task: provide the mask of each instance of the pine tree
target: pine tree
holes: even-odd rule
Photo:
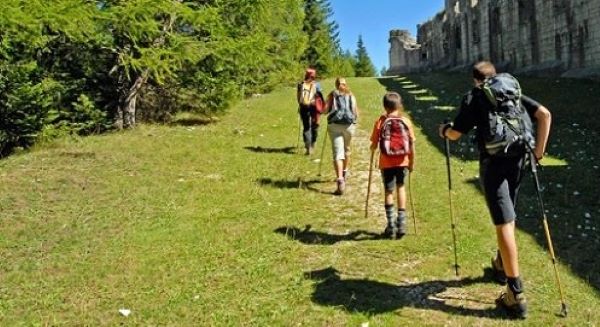
[[[303,26],[303,30],[308,37],[308,42],[307,47],[302,58],[306,65],[317,69],[320,76],[329,76],[337,73],[335,60],[338,53],[339,45],[339,40],[336,23],[328,21],[332,14],[331,6],[327,0],[304,0],[304,7],[305,17]]]
[[[376,72],[375,73],[375,68],[368,54],[363,42],[361,34],[359,36],[357,46],[356,57],[355,72],[357,77],[368,77],[375,76]]]
[[[381,75],[379,76],[386,76],[387,72],[387,67],[385,66],[384,65],[381,69],[379,74]]]
[[[9,153],[13,147],[28,147],[39,137],[69,133],[83,134],[102,131],[114,120],[116,127],[134,127],[137,119],[163,119],[178,110],[193,110],[203,113],[223,111],[242,96],[257,92],[267,92],[280,83],[295,80],[300,69],[308,35],[303,29],[305,0],[256,0],[234,1],[204,0],[52,0],[50,6],[46,0],[1,0],[0,6],[0,156]],[[323,24],[316,32],[319,49],[334,49],[336,25],[326,22],[331,12],[324,1],[315,1]],[[324,67],[332,67],[333,56],[329,55],[320,61]]]

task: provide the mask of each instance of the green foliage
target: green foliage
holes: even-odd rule
[[[378,76],[386,76],[387,72],[387,67],[385,66],[383,66],[380,71],[379,73],[380,75]]]
[[[352,77],[356,76],[355,70],[356,60],[350,52],[346,50],[346,52],[337,56],[336,63],[336,67],[337,75],[340,76]]]
[[[271,91],[278,84],[292,82],[302,68],[301,58],[307,43],[307,35],[303,30],[303,0],[193,1],[155,0],[120,0],[86,1],[72,0],[32,1],[5,0],[0,3],[0,102],[2,113],[0,125],[0,155],[8,153],[13,146],[30,146],[43,129],[44,138],[54,135],[95,133],[106,130],[111,122],[134,126],[136,119],[166,121],[178,110],[187,110],[209,114],[223,111],[243,96]]]
[[[331,18],[332,13],[331,6],[328,0],[304,0],[304,12],[305,16],[303,26],[303,31],[308,35],[308,43],[302,58],[306,65],[317,69],[319,75],[326,77],[328,76],[343,75],[341,70],[344,69],[344,65],[339,65],[340,54],[339,39],[337,30],[338,26]]]
[[[31,145],[42,128],[48,112],[56,101],[56,96],[60,91],[60,85],[50,78],[41,78],[38,73],[38,66],[33,62],[14,65],[0,64],[0,118],[0,156],[8,153],[15,147],[27,147]]]
[[[371,77],[376,75],[375,68],[367,52],[366,48],[363,43],[362,36],[359,35],[357,45],[356,56],[355,71],[357,77]]]
[[[88,96],[81,94],[68,110],[49,110],[46,121],[48,125],[53,126],[61,130],[64,130],[81,135],[84,135],[101,132],[110,128],[110,122],[107,118],[107,113],[97,108],[95,104]]]

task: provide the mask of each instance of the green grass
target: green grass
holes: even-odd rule
[[[0,160],[0,325],[147,325],[358,326],[367,321],[372,326],[398,326],[412,323],[438,325],[509,325],[493,303],[501,288],[482,277],[494,249],[493,229],[481,196],[473,180],[478,167],[466,141],[456,150],[452,163],[460,277],[454,276],[445,161],[434,129],[469,85],[455,75],[423,75],[384,79],[347,79],[356,94],[361,111],[360,129],[354,141],[352,171],[346,196],[336,197],[330,194],[335,189],[327,145],[320,178],[318,161],[325,129],[323,125],[316,155],[308,157],[295,153],[298,137],[298,123],[292,88],[281,88],[271,94],[245,100],[219,121],[184,117],[174,126],[146,125],[130,131],[79,139],[69,139]],[[584,116],[566,121],[560,118],[569,109],[582,113],[592,102],[571,102],[542,97],[548,86],[540,86],[535,95],[553,111],[557,122],[550,152],[559,164],[548,166],[543,173],[544,183],[562,184],[560,189],[549,187],[545,195],[562,279],[571,313],[568,318],[555,317],[560,304],[535,205],[530,210],[526,201],[533,199],[531,185],[524,185],[521,207],[530,216],[518,234],[523,272],[531,313],[529,319],[518,325],[596,325],[600,315],[594,308],[600,304],[598,269],[598,231],[589,229],[587,239],[579,236],[586,227],[598,226],[597,171],[592,168],[595,148],[572,149],[567,142],[591,143],[598,126]],[[401,90],[418,127],[418,162],[412,179],[418,229],[397,242],[378,239],[384,224],[380,177],[375,172],[368,219],[363,218],[368,170],[368,133],[381,111],[381,97],[387,88]],[[417,84],[438,101],[416,101],[403,87]],[[581,93],[581,82],[559,81],[574,93]],[[127,318],[118,314],[121,307],[133,311]],[[324,81],[325,90],[332,90],[333,81]],[[535,90],[530,81],[523,81],[524,88]],[[582,129],[566,128],[577,122]],[[592,213],[586,225],[584,212]]]

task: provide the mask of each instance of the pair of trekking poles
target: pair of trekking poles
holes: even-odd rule
[[[525,142],[527,145],[527,153],[531,170],[532,176],[534,180],[535,188],[540,210],[542,217],[543,226],[551,260],[553,267],[556,281],[559,292],[561,304],[561,316],[566,317],[568,313],[567,308],[557,266],[552,239],[550,233],[544,204],[542,196],[537,167],[539,163],[535,155],[533,150],[529,144]],[[453,211],[452,196],[452,186],[450,162],[450,148],[449,139],[445,137],[444,142],[448,183],[448,192],[450,212],[451,225],[453,241],[455,263],[454,264],[456,276],[459,276],[459,268],[457,256],[456,227]]]
[[[365,218],[368,218],[369,201],[371,190],[372,175],[373,169],[374,159],[376,151],[371,149],[368,178],[367,193],[365,203]],[[416,212],[415,207],[413,200],[412,185],[412,179],[411,181],[412,172],[409,172],[408,178],[409,180],[408,187],[408,191],[409,201],[412,213],[414,229],[415,234],[417,234]]]

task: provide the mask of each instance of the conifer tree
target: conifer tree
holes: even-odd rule
[[[332,13],[330,3],[326,0],[304,0],[304,11],[305,15],[303,29],[308,38],[308,42],[307,47],[302,58],[306,65],[317,69],[321,76],[328,76],[336,74],[336,64],[335,62],[336,56],[339,52],[339,41],[337,31],[337,24],[328,21]]]
[[[357,77],[368,77],[375,76],[376,72],[375,73],[375,68],[368,54],[363,42],[361,34],[359,36],[357,44],[356,57],[355,72]]]

